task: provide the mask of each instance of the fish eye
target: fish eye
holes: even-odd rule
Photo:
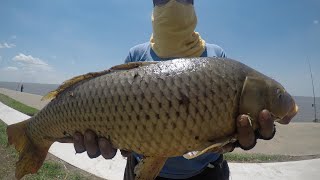
[[[277,88],[276,92],[278,99],[281,99],[283,94],[284,93],[280,90],[282,89]]]

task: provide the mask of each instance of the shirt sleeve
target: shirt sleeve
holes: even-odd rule
[[[129,52],[126,58],[125,57],[125,62],[123,63],[127,63],[132,62],[132,58],[131,51],[129,51]]]
[[[215,50],[216,48],[216,53],[217,57],[224,58],[226,58],[227,57],[225,52],[220,46],[216,45]]]
[[[128,55],[125,60],[125,63],[140,61],[141,61],[141,56],[145,53],[147,46],[144,45],[146,44],[140,44],[135,46],[131,48],[130,49]]]
[[[225,58],[227,58],[227,56],[223,49],[221,49],[221,52],[220,57]]]
[[[227,56],[223,49],[219,46],[214,44],[207,44],[209,43],[206,44],[207,48],[207,56],[210,57],[215,57],[226,58]]]

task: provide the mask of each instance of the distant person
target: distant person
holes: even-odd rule
[[[20,92],[23,92],[24,87],[22,83],[20,90],[22,91]]]

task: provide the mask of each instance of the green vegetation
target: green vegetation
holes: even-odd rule
[[[224,155],[224,157],[225,159],[230,162],[245,163],[256,163],[275,162],[280,162],[284,161],[297,160],[298,158],[298,157],[282,155],[272,155],[260,154],[242,153],[228,153]]]
[[[7,137],[5,133],[6,132],[6,128],[5,124],[1,121],[0,122],[0,145],[6,145],[7,143],[7,138],[5,137]]]
[[[6,130],[6,124],[4,124],[0,119],[0,146],[2,147],[6,147],[8,143],[7,139]],[[16,158],[18,157],[14,149],[12,148],[7,148],[7,150],[8,156]]]
[[[0,102],[1,102],[6,105],[21,112],[30,116],[32,116],[38,112],[40,110],[38,110],[34,108],[21,103],[7,96],[0,93]]]

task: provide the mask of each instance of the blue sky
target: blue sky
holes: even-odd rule
[[[11,0],[1,0],[0,4],[0,81],[16,81],[46,83],[59,83],[73,76],[89,72],[102,70],[123,62],[128,52],[129,48],[139,43],[148,41],[151,33],[151,24],[152,0],[103,0],[97,1],[69,0],[31,0],[27,1]],[[229,57],[240,61],[278,80],[294,95],[312,96],[310,75],[306,59],[309,58],[312,66],[315,79],[316,93],[320,97],[320,0],[302,0],[270,0],[266,1],[248,0],[195,0],[195,5],[198,17],[198,23],[197,30],[207,42],[220,45],[226,52]]]

